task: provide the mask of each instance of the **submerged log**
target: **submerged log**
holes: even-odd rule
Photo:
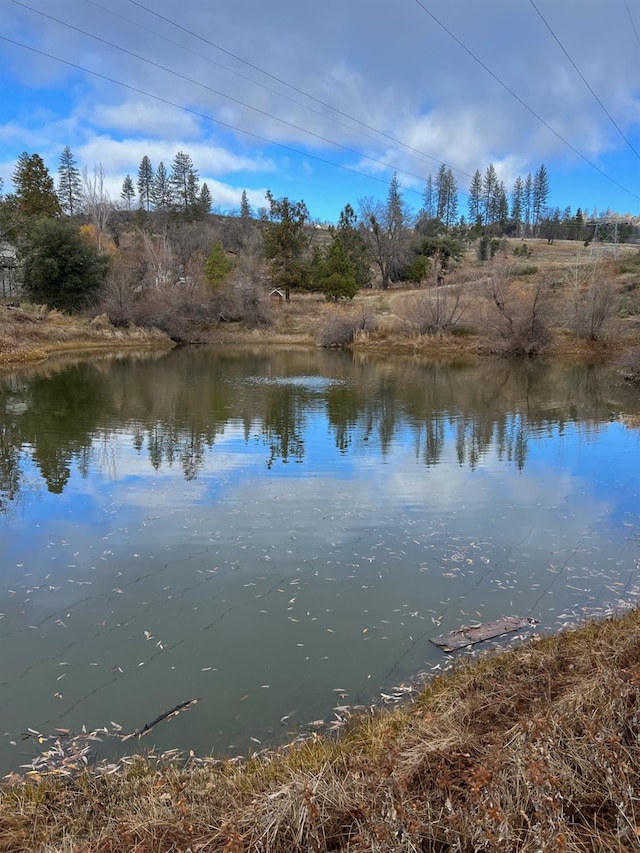
[[[474,626],[464,626],[445,635],[430,639],[430,642],[445,652],[451,652],[510,633],[538,624],[536,620],[529,617],[505,617],[498,620]]]

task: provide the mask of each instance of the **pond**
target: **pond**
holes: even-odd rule
[[[48,362],[0,379],[0,522],[2,533],[0,708],[0,772],[7,772],[31,760],[38,747],[21,733],[120,725],[129,733],[183,702],[198,697],[198,705],[154,728],[141,745],[240,755],[309,730],[325,730],[351,706],[372,703],[418,673],[451,659],[429,641],[451,630],[505,616],[534,617],[541,633],[636,602],[640,589],[638,475],[640,400],[609,368],[505,361],[453,364],[302,350],[192,348]],[[129,754],[142,746],[110,738],[94,747],[99,755]]]

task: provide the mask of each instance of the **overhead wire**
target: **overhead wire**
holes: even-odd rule
[[[630,149],[639,160],[640,154],[619,126],[595,91],[588,82],[546,19],[533,0],[529,0],[530,4],[536,12],[556,43],[560,48],[580,78],[612,124]]]
[[[366,154],[322,135],[281,118],[241,100],[216,89],[190,77],[120,46],[110,41],[30,6],[20,0],[9,0],[14,4],[21,7],[101,43],[165,72],[174,75],[180,79],[197,86],[266,117],[341,149],[360,158],[368,160],[387,169],[401,173],[420,181],[424,181],[424,176],[416,174],[407,170]]]
[[[633,30],[637,41],[640,46],[640,36],[637,29],[633,18],[631,14],[627,0],[624,0],[624,4]]]
[[[274,80],[284,86],[312,100],[322,106],[378,134],[387,140],[399,144],[408,150],[432,160],[442,165],[450,165],[419,150],[349,114],[333,106],[300,88],[244,58],[226,48],[191,30],[178,22],[171,19],[150,8],[137,0],[129,0],[129,2],[161,20],[214,48],[243,64]],[[461,170],[450,167],[454,170],[472,179],[472,175]]]
[[[481,67],[528,112],[533,116],[569,149],[607,180],[629,195],[640,200],[640,195],[624,186],[602,169],[574,146],[544,119],[493,71],[441,21],[427,8],[421,0],[414,0],[421,9],[443,30],[449,35],[451,39]]]
[[[347,165],[336,163],[320,156],[268,138],[201,112],[117,79],[64,59],[14,39],[8,37],[0,33],[0,40],[62,64],[81,72],[129,90],[225,128],[300,156],[382,184],[388,185],[388,179],[363,172]],[[407,187],[405,191],[420,195],[421,192]]]
[[[193,49],[131,19],[93,0],[82,1],[109,14],[191,54],[216,67],[220,68],[233,75],[276,96],[350,131],[357,133],[378,144],[380,140],[367,133],[321,111],[280,91],[243,74],[227,65],[216,61]],[[421,150],[417,149],[362,122],[349,114],[340,111],[326,104],[331,111],[344,116],[390,141],[401,146],[414,154],[439,165],[448,165],[443,161]],[[472,178],[470,174],[461,169],[451,167],[456,173]],[[304,96],[316,100],[312,95],[305,92]],[[295,91],[302,91],[293,87]],[[321,100],[316,102],[324,104]]]

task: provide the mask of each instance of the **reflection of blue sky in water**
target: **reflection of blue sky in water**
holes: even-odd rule
[[[200,695],[204,701],[187,715],[153,732],[160,746],[247,749],[249,735],[272,742],[282,736],[281,716],[295,729],[310,719],[329,716],[339,687],[348,694],[341,704],[363,701],[442,657],[427,639],[471,621],[505,615],[536,616],[550,630],[590,609],[600,609],[636,593],[638,492],[633,462],[638,456],[638,435],[617,423],[598,424],[597,431],[572,424],[528,432],[525,464],[521,469],[493,444],[478,455],[475,469],[458,460],[456,419],[444,424],[439,462],[426,466],[417,430],[401,416],[384,456],[375,437],[365,442],[356,427],[346,449],[338,450],[324,411],[316,399],[304,420],[302,464],[276,459],[268,469],[269,448],[256,418],[249,429],[231,419],[204,453],[202,469],[193,480],[185,480],[178,461],[152,469],[145,444],[137,451],[127,430],[97,435],[87,477],[74,464],[62,495],[39,489],[5,525],[0,632],[10,653],[2,665],[4,729],[13,740],[24,727],[97,726],[116,720],[131,730],[184,699]],[[26,461],[24,474],[37,484],[38,471]],[[4,750],[2,764],[15,762],[10,748]]]

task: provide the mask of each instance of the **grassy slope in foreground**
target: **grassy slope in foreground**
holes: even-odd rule
[[[339,739],[319,738],[244,762],[172,763],[133,759],[114,775],[86,774],[71,782],[52,777],[10,784],[0,788],[0,851],[103,851],[273,851],[485,851],[637,851],[640,828],[640,610],[621,618],[587,626],[472,663],[461,663],[453,674],[436,679],[410,706],[356,718]]]

